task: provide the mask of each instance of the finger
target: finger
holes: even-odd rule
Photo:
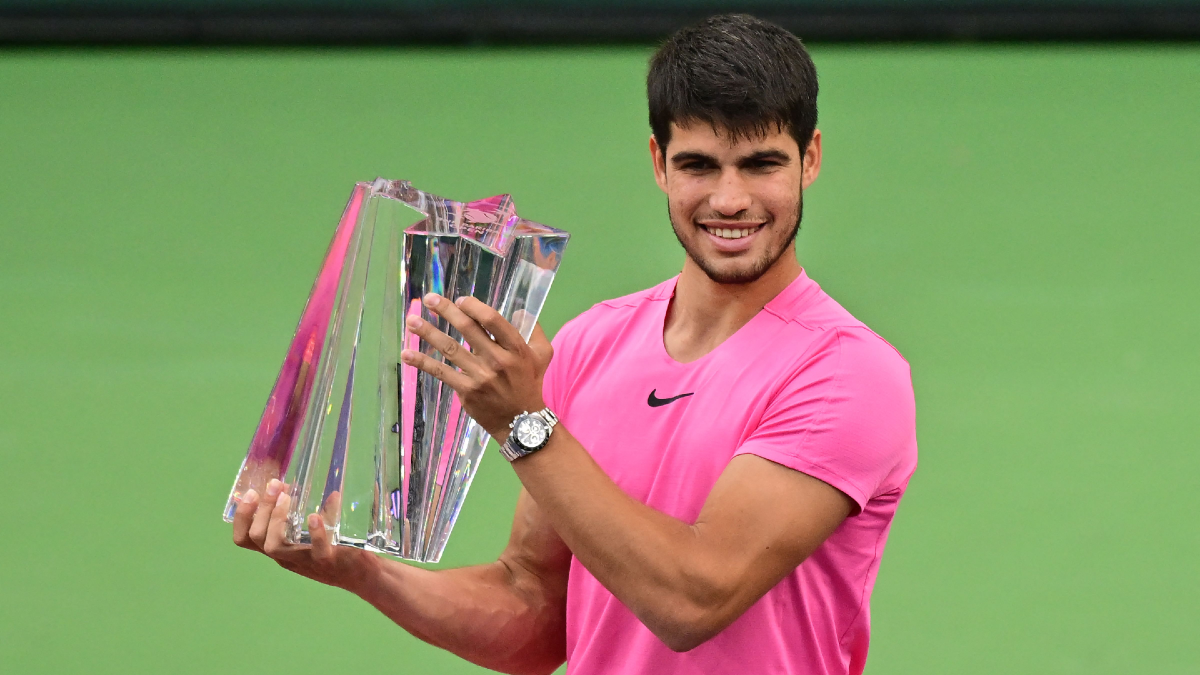
[[[441,362],[415,350],[403,350],[400,357],[406,364],[415,367],[445,383],[456,391],[461,393],[472,383],[468,376]]]
[[[457,308],[473,322],[479,324],[490,333],[496,344],[507,351],[518,352],[524,348],[525,341],[517,329],[496,310],[474,297],[468,296],[457,299],[456,304]]]
[[[319,514],[313,513],[307,517],[307,526],[310,534],[312,558],[318,562],[327,562],[333,560],[334,552],[330,535],[325,526],[323,520]]]
[[[291,499],[289,494],[282,492],[279,496],[270,515],[269,524],[263,548],[264,553],[273,557],[283,552],[288,546],[285,538],[288,513]]]
[[[541,327],[539,323],[535,324],[528,344],[530,348],[536,356],[539,366],[538,372],[543,374],[551,361],[553,356],[553,346]]]
[[[472,373],[478,370],[477,357],[456,340],[438,329],[431,323],[414,314],[409,316],[406,320],[406,327],[443,355],[446,359],[460,368],[465,372]]]
[[[260,550],[264,550],[264,544],[267,534],[271,514],[282,491],[283,483],[276,478],[268,482],[265,496],[259,500],[259,504],[248,532],[248,535],[252,541]]]
[[[252,550],[260,550],[248,535],[259,500],[258,493],[252,489],[246,492],[242,497],[235,512],[233,526],[233,540],[236,545]]]
[[[458,305],[439,295],[430,293],[423,298],[425,306],[445,319],[458,331],[477,354],[487,355],[490,348],[494,347],[493,338],[473,319],[461,310]]]
[[[340,518],[341,508],[341,492],[336,490],[330,493],[319,511],[309,516],[307,521],[312,547],[312,555],[315,561],[322,562],[333,558],[333,538],[326,526],[327,519],[336,528]]]

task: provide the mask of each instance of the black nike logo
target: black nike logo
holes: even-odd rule
[[[660,407],[682,398],[693,395],[695,392],[681,394],[679,395],[667,398],[656,398],[656,389],[651,391],[647,400],[648,405],[652,407]]]

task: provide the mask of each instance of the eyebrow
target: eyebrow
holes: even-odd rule
[[[784,164],[789,164],[792,158],[784,151],[776,149],[757,151],[749,155],[738,160],[738,164],[741,165],[748,163],[766,160],[774,160]]]
[[[691,161],[698,161],[707,162],[715,164],[718,163],[716,158],[707,154],[695,151],[682,151],[672,155],[671,160],[672,164],[680,164]]]
[[[791,157],[786,152],[776,149],[758,151],[737,159],[736,163],[740,166],[766,160],[774,160],[786,165],[791,162]],[[691,161],[700,161],[715,164],[720,164],[714,156],[695,151],[681,151],[671,156],[671,162],[676,165]]]

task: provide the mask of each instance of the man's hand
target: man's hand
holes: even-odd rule
[[[312,546],[288,544],[283,537],[290,500],[284,483],[272,479],[263,497],[247,491],[236,512],[233,528],[235,544],[268,555],[286,569],[321,582],[354,592],[416,637],[489,669],[524,675],[548,675],[564,662],[566,649],[565,602],[571,555],[528,494],[521,493],[509,543],[498,562],[448,570],[428,570],[377,557],[357,548],[333,546],[318,514],[309,515],[308,525],[313,541]],[[335,492],[328,501],[340,499]]]
[[[493,309],[474,297],[462,297],[453,303],[440,295],[430,294],[423,299],[425,306],[447,320],[463,337],[470,349],[418,316],[410,315],[406,327],[444,355],[455,368],[414,350],[404,350],[401,355],[403,361],[443,381],[457,392],[464,409],[499,442],[503,443],[509,432],[508,424],[520,413],[538,411],[545,407],[542,395],[542,378],[552,356],[552,348],[540,326],[536,326],[528,345],[514,326]]]
[[[265,495],[260,497],[255,490],[248,491],[243,497],[236,511],[233,526],[233,539],[238,546],[263,553],[288,570],[323,583],[359,593],[363,581],[368,579],[377,559],[366,551],[350,547],[332,545],[320,514],[309,514],[307,524],[312,540],[312,545],[288,544],[284,536],[290,500],[286,485],[276,478],[268,483]],[[336,493],[330,496],[330,502],[340,501],[340,495]],[[332,502],[332,506],[335,510],[339,504]]]

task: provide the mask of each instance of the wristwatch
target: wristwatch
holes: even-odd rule
[[[499,447],[503,456],[510,461],[523,457],[543,448],[547,444],[554,427],[558,423],[558,419],[548,407],[540,411],[532,413],[526,411],[516,416],[508,427],[512,430],[504,444]]]

